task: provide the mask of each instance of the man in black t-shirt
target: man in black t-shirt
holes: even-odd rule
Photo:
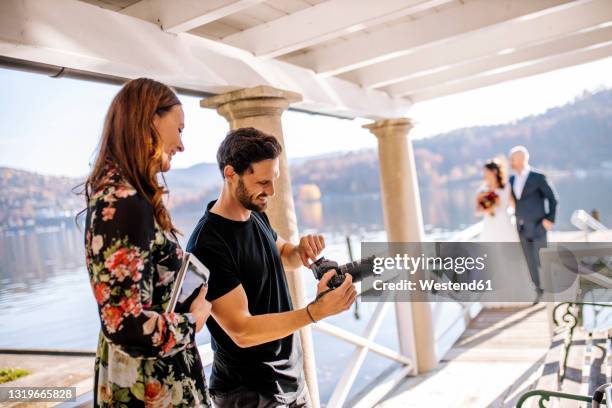
[[[198,257],[210,271],[207,298],[212,304],[212,314],[207,323],[212,339],[214,359],[210,381],[210,391],[216,407],[310,407],[311,403],[304,378],[301,346],[297,331],[306,325],[349,309],[355,299],[356,292],[349,275],[343,285],[301,309],[293,310],[284,270],[291,273],[315,260],[325,246],[322,236],[309,235],[301,238],[297,246],[276,235],[264,211],[275,190],[275,182],[279,174],[279,157],[282,148],[276,139],[253,128],[243,128],[229,132],[217,152],[217,159],[224,181],[223,189],[218,200],[210,202],[190,238],[187,249]],[[327,281],[334,275],[333,271],[326,274],[318,284],[318,294],[327,289]]]

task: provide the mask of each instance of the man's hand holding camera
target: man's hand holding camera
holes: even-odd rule
[[[300,241],[298,245],[291,244],[278,236],[277,243],[283,264],[285,268],[290,270],[297,269],[302,266],[310,267],[311,262],[314,262],[325,247],[325,242],[322,235],[307,235],[300,238]]]
[[[309,267],[310,263],[309,260],[315,261],[317,257],[322,251],[325,247],[324,239],[322,235],[306,235],[300,239],[300,241],[296,249],[298,255],[304,266]]]
[[[317,299],[307,307],[314,321],[318,321],[327,317],[335,315],[349,309],[356,299],[357,293],[355,286],[352,284],[353,280],[351,275],[347,274],[342,284],[338,287],[331,290],[328,286],[328,282],[336,274],[336,270],[330,270],[324,274],[317,286]]]

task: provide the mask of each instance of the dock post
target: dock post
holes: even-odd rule
[[[363,126],[376,136],[378,143],[378,150],[382,199],[385,225],[389,242],[422,242],[424,238],[423,224],[420,199],[413,148],[407,134],[412,127],[411,121],[405,118],[381,120]],[[430,303],[423,302],[396,302],[395,307],[400,349],[401,353],[410,357],[415,361],[419,373],[426,372],[434,368],[438,362],[435,353],[435,340]]]
[[[281,117],[290,104],[300,101],[302,98],[300,94],[279,89],[268,86],[257,86],[214,96],[201,101],[201,106],[205,108],[213,108],[228,121],[231,130],[243,127],[253,127],[275,137],[283,147],[283,151],[279,159],[280,176],[276,184],[276,192],[270,203],[266,212],[273,227],[281,237],[294,243],[298,240],[298,232],[296,214],[293,200],[291,182],[284,140]],[[314,408],[318,408],[320,404],[311,329],[308,325],[300,331],[300,336],[303,352],[305,376]],[[300,308],[305,306],[305,294],[302,281],[302,274],[298,271],[286,271],[286,274],[294,308]]]

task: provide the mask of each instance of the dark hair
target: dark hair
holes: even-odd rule
[[[282,147],[276,138],[252,127],[234,129],[228,133],[217,151],[217,160],[222,176],[225,165],[231,165],[236,173],[241,175],[247,170],[252,170],[251,164],[265,160],[277,158],[282,153]]]
[[[483,167],[495,173],[497,182],[500,188],[505,188],[505,172],[499,160],[495,159],[486,162]]]
[[[176,232],[169,213],[164,204],[162,196],[167,193],[167,189],[158,182],[157,175],[161,168],[162,147],[160,137],[153,123],[155,113],[164,117],[175,105],[182,105],[175,92],[165,84],[146,78],[139,78],[127,82],[115,96],[107,112],[95,163],[83,186],[87,202],[93,193],[105,187],[105,164],[109,160],[117,167],[125,180],[153,205],[155,219],[164,230]]]

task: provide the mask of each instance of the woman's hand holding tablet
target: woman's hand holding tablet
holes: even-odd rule
[[[177,275],[175,285],[172,291],[171,297],[166,308],[166,312],[174,311],[177,304],[177,302],[183,303],[201,287],[207,285],[210,274],[210,271],[198,260],[196,256],[189,252],[185,252],[180,270]]]

